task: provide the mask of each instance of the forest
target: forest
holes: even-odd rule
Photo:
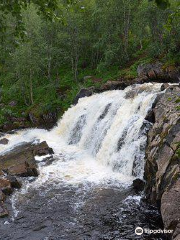
[[[139,64],[157,61],[161,61],[164,66],[177,66],[180,62],[180,24],[179,1],[173,0],[168,1],[128,0],[90,0],[68,1],[61,0],[57,1],[33,1],[28,4],[24,1],[16,1],[23,4],[15,4],[10,7],[4,3],[0,3],[0,9],[1,13],[0,20],[1,27],[0,36],[0,104],[1,108],[0,115],[0,125],[4,124],[7,120],[8,116],[18,117],[27,116],[30,112],[39,117],[43,112],[53,111],[57,111],[59,116],[72,104],[74,98],[80,89],[103,84],[109,80],[116,80],[120,78],[129,79],[134,79],[137,75],[137,68]]]
[[[7,240],[130,240],[138,239],[152,240],[180,240],[180,60],[180,0],[0,0],[0,239]]]

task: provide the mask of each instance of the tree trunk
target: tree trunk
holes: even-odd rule
[[[31,106],[34,102],[33,97],[33,88],[32,75],[32,70],[30,67],[30,73],[29,77],[30,85],[30,100]]]
[[[129,2],[126,1],[128,0],[124,1],[123,0],[124,10],[124,51],[127,58],[128,60],[129,58],[128,52],[129,40],[129,35],[130,21],[130,17],[131,11]]]

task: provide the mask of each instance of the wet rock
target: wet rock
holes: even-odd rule
[[[120,79],[122,80],[113,81],[109,81],[102,86],[100,87],[99,92],[107,91],[112,90],[119,90],[124,89],[131,84],[129,83],[131,82],[126,80]],[[133,84],[133,80],[131,83],[132,84]]]
[[[8,216],[8,212],[6,208],[5,209],[4,205],[2,201],[0,201],[0,218],[3,218]]]
[[[135,179],[133,182],[133,187],[136,193],[140,192],[144,190],[145,182],[141,179]]]
[[[49,148],[46,142],[43,142],[35,145],[31,143],[25,143],[19,146],[8,152],[4,155],[0,157],[0,171],[1,175],[0,180],[0,217],[4,217],[8,215],[8,213],[5,207],[3,202],[5,199],[5,195],[9,195],[12,194],[14,188],[18,188],[17,189],[21,188],[21,184],[18,179],[14,176],[23,177],[28,177],[30,176],[37,177],[39,173],[37,167],[36,162],[34,157],[37,155],[41,155],[40,156],[53,153],[53,149]]]
[[[17,176],[22,177],[26,177],[30,176],[37,177],[39,174],[37,168],[29,165],[27,162],[23,162],[25,163],[18,164],[17,166],[11,166],[8,170],[8,174]]]
[[[151,123],[155,123],[155,115],[153,109],[152,109],[150,110],[149,110],[145,118],[145,120],[149,121]]]
[[[25,143],[21,145],[16,147],[12,150],[8,152],[4,155],[0,157],[0,171],[2,171],[3,170],[11,175],[21,176],[25,177],[30,176],[38,176],[37,163],[36,165],[35,157],[36,155],[43,156],[41,155],[53,154],[53,149],[49,148],[46,142],[41,142],[43,143],[35,144],[37,145],[30,143]]]
[[[11,176],[6,176],[6,178],[9,182],[10,181],[12,189],[13,188],[20,189],[22,185],[16,178],[17,177]]]
[[[161,90],[162,91],[163,91],[169,87],[170,85],[168,83],[164,83],[163,85],[162,83]]]
[[[4,202],[6,196],[5,195],[0,188],[0,202]]]
[[[132,90],[128,92],[127,92],[125,96],[126,99],[130,99],[128,98],[132,99],[137,95],[137,91],[133,90]]]
[[[54,153],[53,149],[49,147],[47,143],[44,141],[37,145],[36,146],[33,151],[33,153],[36,157],[36,155],[41,156],[47,155],[50,154],[54,154]]]
[[[93,88],[88,88],[90,89],[81,89],[77,95],[76,96],[73,102],[73,104],[77,104],[79,99],[82,98],[91,96],[93,93]]]
[[[4,138],[0,140],[0,144],[5,145],[7,145],[9,141],[8,139]]]
[[[13,191],[12,186],[11,188],[11,184],[9,180],[2,178],[0,178],[0,190],[6,195],[10,195]]]

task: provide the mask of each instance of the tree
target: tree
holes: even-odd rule
[[[24,38],[25,34],[25,30],[26,30],[24,25],[22,13],[25,9],[26,11],[30,5],[34,5],[37,9],[37,13],[42,16],[47,20],[54,21],[55,19],[59,19],[61,18],[57,16],[56,11],[62,7],[64,5],[73,4],[75,0],[69,0],[61,1],[61,2],[57,0],[5,0],[0,2],[0,30],[1,32],[5,32],[7,28],[6,22],[5,20],[7,15],[11,15],[15,18],[16,22],[15,31],[15,36],[19,37]]]

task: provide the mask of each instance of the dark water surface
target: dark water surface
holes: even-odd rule
[[[162,222],[157,210],[147,205],[143,201],[139,201],[139,196],[135,195],[130,187],[126,189],[114,187],[90,186],[79,185],[77,188],[63,184],[56,187],[49,185],[43,186],[38,189],[34,188],[29,190],[27,194],[20,194],[16,206],[19,212],[13,221],[11,218],[7,219],[0,219],[0,239],[3,240],[64,240],[125,240],[138,239],[157,240],[166,239],[166,236],[154,235],[144,235],[138,236],[134,233],[136,227],[155,229],[162,228]],[[13,214],[10,202],[9,203],[9,209],[12,217]]]

